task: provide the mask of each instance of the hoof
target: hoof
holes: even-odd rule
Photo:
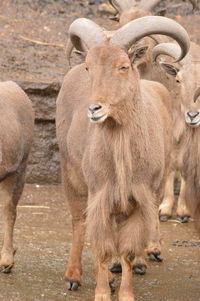
[[[122,269],[121,264],[113,264],[110,269],[111,272],[114,273],[122,273]]]
[[[111,290],[111,294],[113,294],[115,291],[114,280],[113,280],[109,282],[110,290]]]
[[[71,291],[75,291],[78,290],[79,286],[80,286],[80,282],[75,280],[67,280],[67,289]]]
[[[163,215],[165,214],[159,216],[159,220],[162,222],[166,222],[172,217],[169,215]]]
[[[11,273],[11,272],[13,265],[8,265],[10,266],[0,266],[0,272],[7,274]]]
[[[138,265],[134,265],[133,268],[134,273],[140,275],[145,275],[146,273],[147,266],[143,264],[136,264]]]
[[[182,223],[186,223],[189,222],[190,216],[191,215],[177,215],[177,219]]]
[[[150,253],[148,254],[150,261],[158,262],[162,262],[163,260],[164,259],[159,256],[161,256],[160,253]]]

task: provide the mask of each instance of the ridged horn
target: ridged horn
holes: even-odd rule
[[[72,43],[71,38],[68,38],[67,43],[65,50],[67,62],[69,68],[71,68],[71,65],[70,60],[72,52],[74,48],[74,47],[81,52],[87,52],[89,48],[89,46],[88,48],[84,42],[84,40],[80,40],[79,43],[78,47]],[[103,40],[110,38],[114,35],[114,31],[108,31],[103,28],[99,27],[104,34],[105,35]],[[97,44],[99,44],[103,41],[99,40],[101,41],[97,41]],[[93,23],[96,25],[94,22]]]
[[[188,35],[185,29],[179,24],[173,20],[165,17],[155,16],[147,16],[132,21],[123,26],[119,29],[116,32],[110,41],[110,44],[115,45],[127,50],[137,41],[146,36],[154,34],[160,34],[168,36],[176,40],[179,45],[181,49],[181,54],[177,61],[181,60],[186,55],[189,50],[190,44],[190,40]]]
[[[94,46],[102,43],[107,38],[105,34],[103,29],[98,25],[92,21],[88,19],[84,18],[79,18],[72,22],[72,23],[69,28],[69,31],[68,31],[71,42],[76,49],[80,51],[84,51],[86,49],[84,48],[89,49]],[[69,43],[69,53],[71,48],[71,46]]]
[[[159,3],[163,1],[164,0],[141,0],[139,6],[142,9],[148,11],[152,11]],[[193,7],[194,10],[197,6],[197,0],[189,0],[191,3]]]
[[[178,59],[181,55],[181,50],[179,46],[177,44],[173,43],[160,43],[153,48],[152,53],[152,58],[155,63],[159,55],[167,55],[173,58],[177,61]]]
[[[189,0],[193,6],[193,10],[197,8],[197,0]]]
[[[65,50],[67,62],[68,63],[68,67],[71,68],[71,65],[70,60],[72,52],[74,48],[74,46],[70,38],[68,38],[67,43]],[[87,48],[86,50],[86,48],[80,40],[79,51],[84,52],[88,50]]]
[[[111,5],[115,8],[117,12],[121,14],[122,12],[131,8],[132,8],[132,7],[137,5],[137,2],[134,0],[109,0],[110,5]]]
[[[141,0],[139,6],[140,8],[146,11],[152,11],[159,3],[163,1],[164,0]]]
[[[195,103],[197,99],[200,95],[200,88],[199,86],[196,90],[193,98],[193,99]]]

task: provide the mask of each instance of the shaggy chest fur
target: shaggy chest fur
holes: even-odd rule
[[[161,170],[160,162],[156,159],[154,154],[150,161],[149,153],[149,140],[144,131],[138,129],[138,135],[140,135],[140,143],[135,139],[132,138],[138,136],[122,131],[108,133],[104,131],[103,135],[97,132],[94,138],[95,143],[91,143],[86,150],[83,160],[83,169],[84,175],[92,201],[98,196],[98,202],[109,203],[108,210],[111,214],[119,215],[119,219],[121,219],[121,213],[130,214],[137,205],[137,199],[135,195],[134,187],[142,183],[145,185],[150,186],[156,177],[158,177]]]

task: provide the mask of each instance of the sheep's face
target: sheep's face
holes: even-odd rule
[[[200,100],[198,99],[195,103],[190,106],[191,107],[187,109],[185,113],[185,119],[186,123],[188,126],[196,128],[200,126]]]
[[[90,78],[91,84],[91,95],[90,99],[91,104],[88,109],[88,116],[91,122],[100,123],[104,122],[109,117],[113,119],[118,123],[123,123],[122,113],[127,107],[127,102],[133,99],[134,92],[137,88],[138,76],[138,72],[133,70],[130,59],[125,51],[115,46],[104,44],[104,45],[93,47],[88,53],[86,59],[85,66]]]

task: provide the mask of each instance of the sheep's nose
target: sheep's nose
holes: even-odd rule
[[[199,112],[187,112],[187,114],[191,121],[197,116],[199,115]]]
[[[98,104],[93,104],[88,107],[90,108],[88,108],[91,113],[94,114],[94,113],[102,108],[102,106]]]

